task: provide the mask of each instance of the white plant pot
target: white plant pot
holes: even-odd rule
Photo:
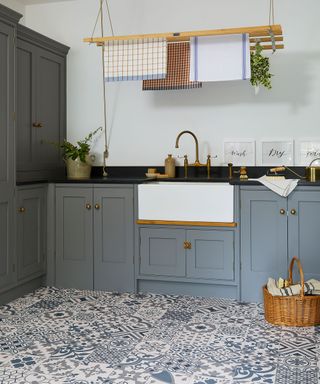
[[[80,180],[84,179],[88,179],[90,178],[91,170],[91,165],[89,156],[86,157],[86,162],[82,162],[79,157],[78,159],[73,160],[70,158],[66,159],[67,175],[68,179]]]

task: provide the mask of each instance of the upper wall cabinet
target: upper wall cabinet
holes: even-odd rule
[[[43,36],[23,26],[18,25],[17,54],[17,172],[18,179],[24,179],[50,176],[62,169],[63,165],[59,148],[49,143],[62,141],[66,136],[66,55],[69,48]]]

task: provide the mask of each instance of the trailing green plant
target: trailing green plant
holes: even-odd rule
[[[255,46],[255,51],[251,53],[251,84],[254,86],[259,86],[261,85],[265,87],[270,90],[272,87],[271,80],[272,74],[270,74],[270,67],[269,58],[262,55],[263,49],[259,42]]]
[[[55,144],[57,143],[51,143],[55,145],[56,145],[63,150],[64,154],[64,159],[69,159],[76,160],[78,157],[82,162],[86,163],[86,157],[89,153],[91,148],[91,143],[94,136],[100,131],[102,131],[102,127],[100,127],[94,131],[90,132],[84,139],[79,141],[75,144],[70,143],[69,141],[65,140],[61,143]]]

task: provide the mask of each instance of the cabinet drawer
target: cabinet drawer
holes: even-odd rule
[[[185,276],[185,250],[183,245],[185,240],[185,230],[178,229],[152,228],[142,228],[140,231],[140,259],[140,274],[174,276],[181,277]]]
[[[188,230],[186,238],[191,244],[191,248],[187,250],[187,277],[207,279],[224,280],[234,280],[235,276],[234,269],[234,233],[231,231],[210,231]]]

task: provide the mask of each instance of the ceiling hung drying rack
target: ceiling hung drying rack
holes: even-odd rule
[[[221,29],[203,30],[184,32],[158,33],[150,34],[127,35],[121,36],[88,37],[83,39],[84,42],[89,43],[94,43],[98,46],[102,46],[109,42],[116,41],[145,41],[151,39],[165,39],[167,43],[182,42],[189,42],[191,37],[215,36],[245,34],[249,34],[250,44],[250,49],[254,50],[257,42],[260,42],[263,50],[278,50],[284,48],[282,27],[278,24],[273,24],[273,25],[233,28]]]

